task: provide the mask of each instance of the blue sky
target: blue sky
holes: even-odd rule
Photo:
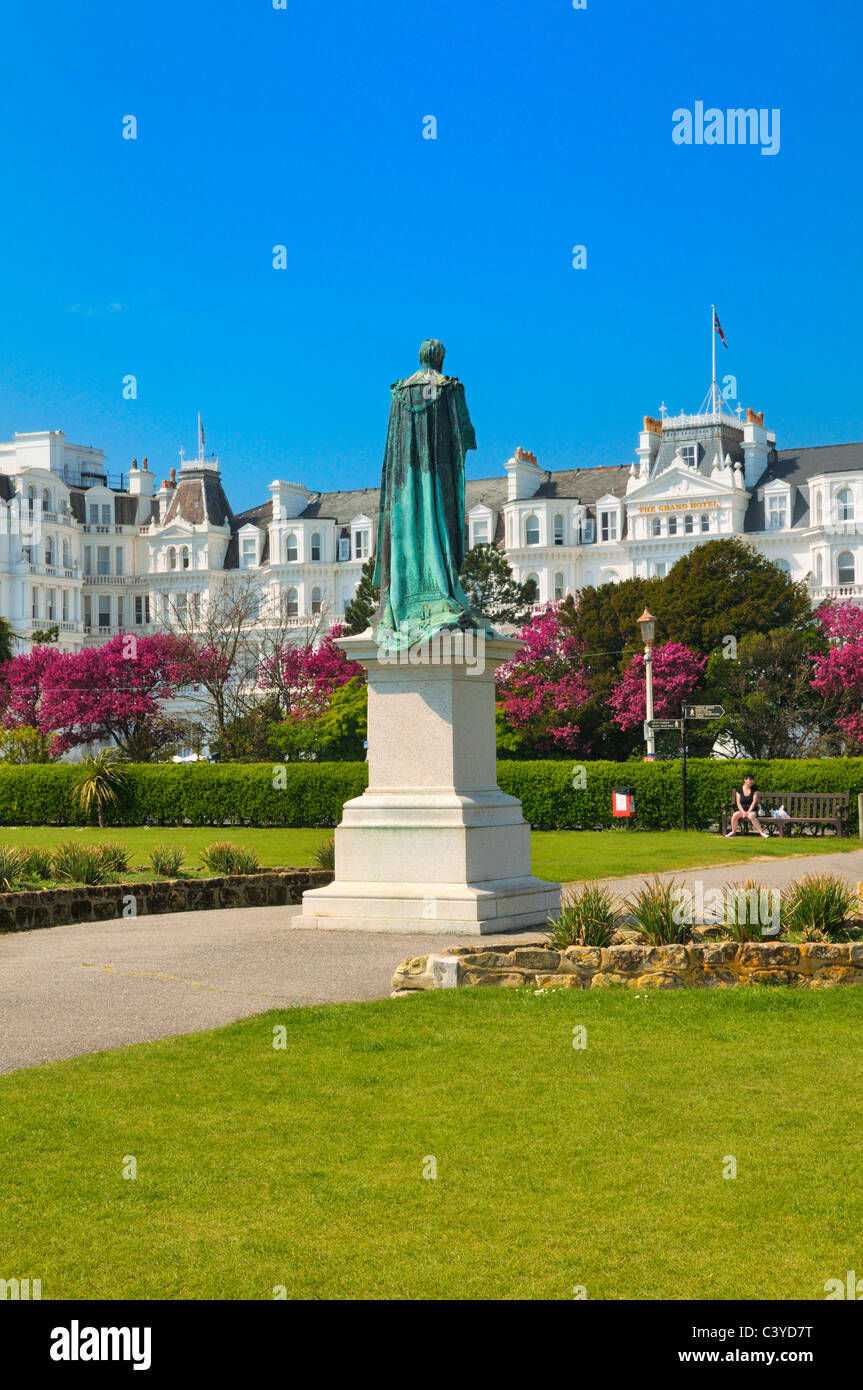
[[[248,0],[46,3],[7,7],[0,23],[3,214],[0,218],[0,437],[47,427],[105,449],[112,472],[147,454],[160,475],[195,448],[195,412],[200,409],[235,509],[266,499],[269,480],[285,476],[325,490],[378,482],[391,381],[414,370],[420,339],[437,335],[448,347],[446,369],[463,378],[480,448],[469,457],[469,476],[495,475],[519,443],[552,468],[631,462],[642,414],[697,409],[710,383],[710,303],[716,301],[731,350],[719,349],[721,371],[736,374],[742,405],[764,410],[783,447],[863,438],[859,361],[861,207],[859,73],[863,20],[858,0],[693,3],[592,0],[579,12],[566,0],[445,0],[415,4]],[[701,100],[708,106],[781,109],[781,151],[771,158],[755,147],[674,145],[671,112]],[[587,246],[587,269],[572,269],[572,245]],[[288,269],[272,269],[272,247],[288,247]],[[138,140],[122,140],[122,118],[137,118]],[[137,376],[138,400],[123,400],[122,379]],[[437,117],[438,139],[421,138],[425,115]]]

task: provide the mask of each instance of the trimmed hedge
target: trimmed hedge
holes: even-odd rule
[[[327,827],[337,825],[345,801],[362,794],[367,784],[367,763],[306,764],[125,764],[126,785],[118,805],[105,807],[105,825],[151,825]],[[72,789],[82,773],[69,764],[0,765],[0,825],[85,825],[93,822],[72,798]]]
[[[363,793],[369,772],[366,762],[286,764],[127,764],[126,787],[119,805],[106,808],[105,825],[158,825],[326,827],[338,824],[344,802]],[[636,796],[636,826],[653,829],[681,826],[681,774],[679,762],[567,762],[552,760],[529,762],[505,760],[497,764],[500,789],[521,799],[526,818],[536,830],[574,829],[617,824],[611,815],[611,790],[616,785],[633,785]],[[721,809],[748,769],[752,771],[761,790],[782,792],[851,791],[849,830],[857,832],[857,794],[863,791],[863,758],[734,762],[692,758],[688,764],[688,824],[704,830],[719,821]],[[69,764],[0,765],[0,825],[84,825],[91,822],[71,796],[81,770]],[[574,768],[584,767],[585,788],[574,787]]]
[[[523,762],[507,761],[498,763],[498,781],[501,789],[521,799],[525,817],[535,829],[573,829],[626,824],[610,815],[613,786],[632,786],[635,790],[636,827],[654,829],[681,828],[681,766],[678,760],[654,762]],[[863,791],[863,758],[731,761],[708,759],[687,760],[687,825],[693,829],[706,829],[719,822],[723,804],[731,800],[733,789],[741,784],[744,773],[751,770],[761,791],[791,792],[850,791],[849,830],[857,832],[857,794]],[[574,769],[584,767],[584,789],[574,788]]]

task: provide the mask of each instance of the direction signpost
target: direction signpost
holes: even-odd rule
[[[721,718],[725,712],[722,704],[702,705],[683,704],[681,708],[681,717],[653,719],[644,722],[644,736],[646,741],[648,732],[669,731],[679,731],[681,736],[682,812],[682,830],[687,830],[687,765],[686,720],[715,720]]]

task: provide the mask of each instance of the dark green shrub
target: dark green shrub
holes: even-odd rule
[[[96,847],[107,874],[117,874],[126,872],[129,868],[130,851],[122,842],[114,841],[106,841]]]
[[[260,870],[260,861],[255,853],[231,842],[216,842],[206,847],[201,853],[200,857],[202,865],[212,872],[219,874],[250,874]]]
[[[174,878],[179,875],[183,862],[184,852],[181,846],[157,845],[152,848],[148,857],[154,873],[160,877],[169,878]]]
[[[664,881],[655,875],[649,882],[645,883],[627,899],[627,909],[635,925],[653,945],[684,943],[690,939],[692,929],[686,913],[687,891],[682,881],[675,879]]]
[[[606,947],[610,945],[616,926],[616,917],[614,899],[608,887],[590,881],[573,890],[562,902],[557,918],[550,919],[548,934],[549,944],[553,949],[564,950],[571,945]]]
[[[0,844],[0,891],[6,892],[16,890],[24,876],[21,850],[17,847],[6,844]]]
[[[35,846],[31,846],[20,849],[22,871],[21,876],[23,880],[28,881],[51,879],[53,875],[53,863],[52,852],[47,848]]]
[[[54,878],[89,885],[96,885],[104,883],[109,874],[98,847],[69,841],[58,845],[53,852]]]
[[[858,906],[857,892],[842,876],[826,873],[809,875],[791,883],[782,893],[782,921],[785,929],[806,941],[841,941],[847,938],[849,926]]]
[[[318,847],[313,856],[313,865],[318,868],[335,871],[335,836],[330,836]]]

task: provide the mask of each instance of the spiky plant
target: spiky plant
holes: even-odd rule
[[[575,889],[562,903],[557,917],[549,919],[548,937],[551,948],[562,950],[571,945],[606,947],[610,944],[616,928],[616,918],[614,900],[611,892],[607,887],[596,882],[588,882]]]
[[[89,816],[95,806],[99,828],[104,828],[104,811],[106,806],[117,804],[126,780],[125,774],[112,750],[103,749],[87,757],[82,765],[81,777],[71,793]]]

